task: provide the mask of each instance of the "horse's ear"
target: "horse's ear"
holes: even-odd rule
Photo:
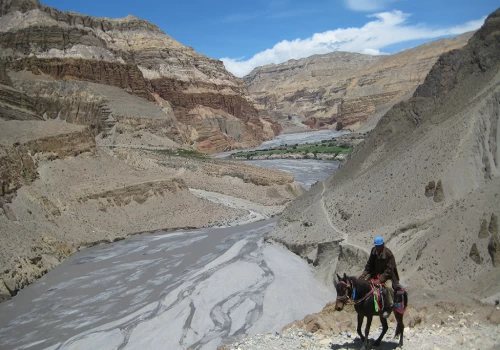
[[[348,276],[347,277],[346,273],[344,273],[344,279],[347,280]]]
[[[343,279],[337,274],[336,273],[338,281],[341,281]]]

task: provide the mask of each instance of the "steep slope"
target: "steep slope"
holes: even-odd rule
[[[256,68],[244,78],[252,97],[263,107],[288,115],[298,115],[304,124],[312,128],[320,128],[331,127],[357,129],[373,116],[374,124],[392,105],[410,96],[416,87],[421,84],[440,54],[459,48],[466,44],[473,33],[467,33],[454,38],[444,39],[425,44],[393,55],[375,56],[344,52],[335,52],[323,55],[315,55],[301,60],[291,60],[282,64],[265,66]]]
[[[476,297],[491,297],[500,292],[498,281],[500,277],[498,222],[500,203],[500,145],[498,141],[500,136],[500,9],[489,16],[483,27],[475,34],[464,48],[448,52],[440,57],[410,100],[397,104],[385,115],[340,171],[322,183],[318,183],[306,194],[287,208],[271,238],[283,242],[295,251],[322,265],[327,279],[337,267],[341,272],[360,273],[374,236],[382,234],[396,255],[403,281],[415,288],[460,288],[460,292],[474,292]]]
[[[36,0],[11,0],[2,2],[0,22],[0,57],[4,57],[8,69],[15,72],[26,71],[53,81],[54,91],[61,81],[82,81],[117,87],[140,98],[162,105],[173,111],[173,115],[165,116],[165,127],[172,123],[172,117],[181,124],[177,129],[182,136],[177,141],[184,141],[204,151],[213,152],[239,147],[256,145],[279,132],[279,126],[258,112],[246,98],[243,83],[225,70],[222,62],[208,58],[179,43],[164,33],[155,25],[132,16],[121,19],[96,18],[71,12],[64,12],[42,5]],[[53,96],[36,94],[37,87],[27,92],[34,100],[39,114],[47,113],[47,118],[56,118],[62,110],[76,110],[66,117],[68,121],[81,123],[100,113],[100,108],[83,108],[88,117],[75,116],[79,109],[65,106],[58,108],[46,108],[48,104],[53,107]],[[104,120],[123,117],[119,111],[111,110],[111,114],[93,125],[97,133],[105,129]],[[59,105],[75,104],[75,100],[85,100],[85,96],[73,95]],[[138,114],[138,120],[146,116]],[[32,79],[37,85],[39,79]]]

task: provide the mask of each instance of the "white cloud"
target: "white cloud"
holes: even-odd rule
[[[384,8],[389,4],[397,1],[399,0],[344,0],[345,5],[350,9],[356,11],[376,11],[380,10]]]
[[[386,53],[382,53],[380,50],[376,49],[368,48],[366,48],[362,50],[361,53],[369,55],[381,55]]]
[[[414,25],[406,23],[410,15],[399,11],[377,13],[368,17],[373,19],[360,28],[341,28],[320,33],[315,33],[311,37],[303,39],[298,38],[292,41],[284,40],[276,44],[271,48],[258,53],[248,59],[221,58],[225,65],[226,69],[235,75],[241,77],[249,73],[253,68],[272,63],[276,64],[284,62],[290,59],[298,59],[310,56],[314,54],[322,54],[335,51],[344,51],[371,54],[380,54],[382,49],[390,45],[415,40],[432,39],[450,35],[456,35],[479,28],[483,24],[486,17],[457,26],[445,28],[430,28],[420,24]]]

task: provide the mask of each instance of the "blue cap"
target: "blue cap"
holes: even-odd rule
[[[384,244],[384,239],[381,237],[379,236],[374,239],[374,244],[375,246],[379,246]]]

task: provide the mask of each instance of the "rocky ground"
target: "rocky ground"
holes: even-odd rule
[[[460,303],[444,302],[433,305],[429,304],[424,307],[408,307],[405,314],[405,328],[403,348],[419,350],[470,349],[498,349],[500,345],[500,307],[487,306],[476,304],[472,307]],[[356,315],[352,307],[347,307],[347,311],[337,312],[332,310],[332,305],[328,305],[321,313],[307,316],[303,321],[299,321],[285,327],[281,332],[272,334],[260,334],[246,338],[239,342],[220,347],[224,350],[236,350],[307,349],[311,350],[330,349],[360,349],[362,344],[356,332]],[[399,339],[393,339],[396,324],[392,314],[389,319],[389,329],[378,349],[385,350],[397,348]],[[379,320],[375,317],[370,332],[371,344],[381,332],[381,326]]]
[[[500,339],[498,335],[500,327],[487,325],[475,324],[469,326],[462,323],[453,326],[437,326],[430,328],[409,329],[405,333],[404,348],[419,350],[470,349],[497,349],[500,344]],[[360,349],[362,345],[359,337],[348,331],[335,334],[331,336],[327,336],[320,334],[307,333],[293,326],[280,334],[260,334],[224,348],[229,350],[255,350],[260,349],[264,350],[285,349],[324,350],[331,349]],[[396,327],[390,326],[384,341],[377,349],[386,350],[397,348],[398,339],[391,339]],[[381,327],[372,328],[375,337],[381,332]],[[371,343],[375,340],[371,338]]]

